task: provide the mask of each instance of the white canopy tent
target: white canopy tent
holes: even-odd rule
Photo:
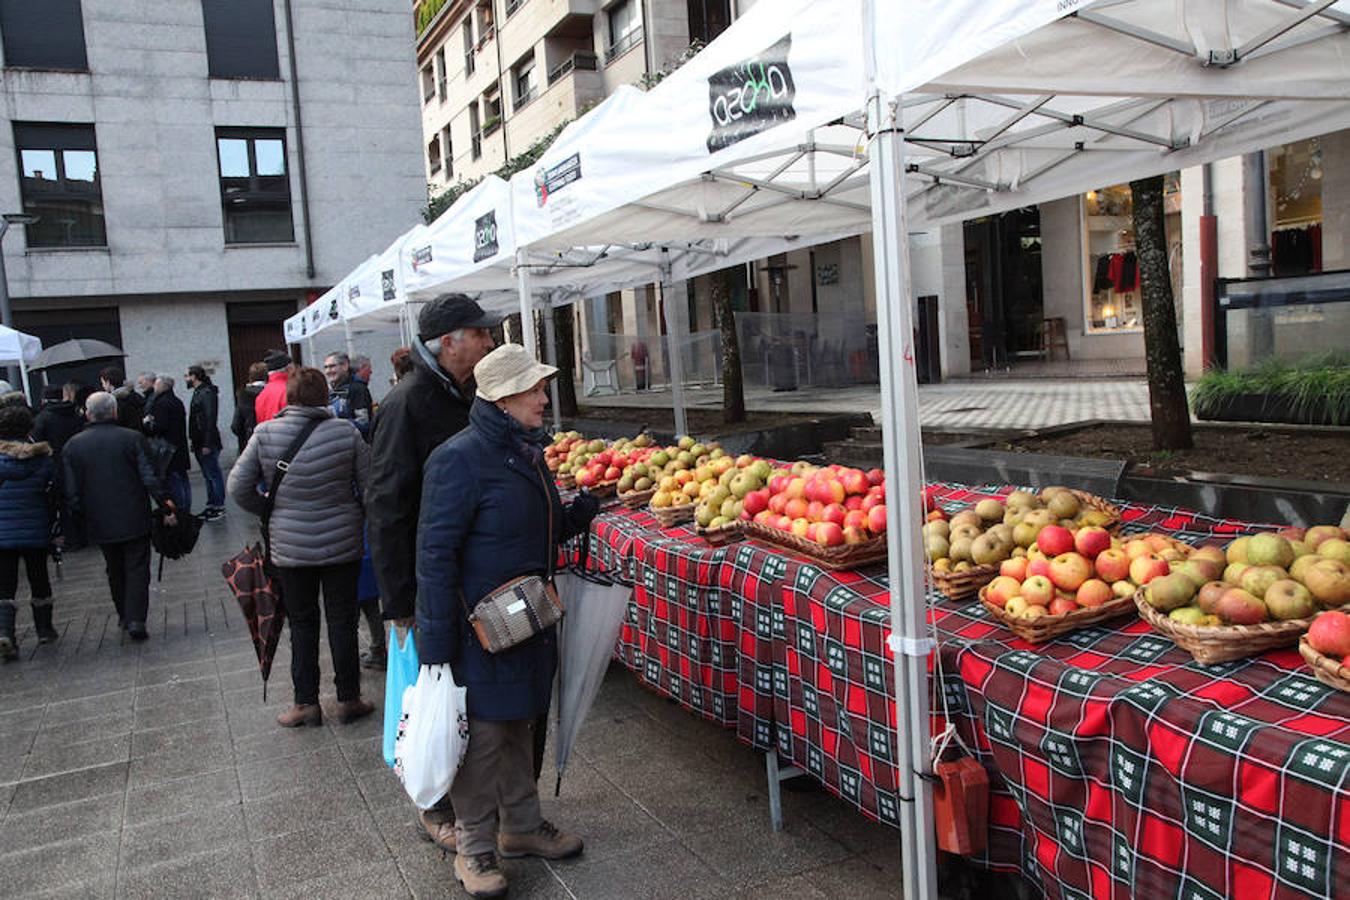
[[[0,324],[0,367],[17,366],[20,372],[21,385],[17,388],[23,392],[26,400],[31,404],[32,400],[28,383],[28,364],[34,362],[43,350],[40,338],[16,330]]]

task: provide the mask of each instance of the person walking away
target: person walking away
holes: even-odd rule
[[[255,399],[255,426],[271,419],[287,404],[286,384],[294,365],[288,354],[280,350],[272,350],[266,354],[264,362],[267,372],[267,382]]]
[[[558,655],[556,628],[552,626],[507,649],[492,654],[483,648],[469,619],[471,609],[487,595],[518,576],[551,575],[559,542],[588,529],[599,502],[584,492],[565,509],[542,459],[549,438],[543,427],[548,381],[558,369],[537,362],[522,346],[507,343],[482,359],[475,368],[477,395],[470,414],[470,427],[432,452],[426,464],[418,532],[416,617],[419,658],[423,665],[450,664],[457,683],[465,687],[469,728],[468,750],[450,791],[457,818],[456,877],[472,897],[498,897],[508,889],[497,856],[563,859],[583,852],[582,838],[561,831],[541,816],[534,765],[534,732],[548,709]]]
[[[473,367],[495,346],[489,329],[499,324],[502,317],[485,313],[477,302],[462,294],[443,294],[432,299],[418,314],[418,334],[412,349],[412,368],[385,397],[376,416],[372,434],[370,486],[367,495],[368,531],[372,557],[385,619],[407,628],[413,625],[417,587],[415,577],[417,531],[423,483],[423,466],[433,449],[468,426],[475,391]],[[449,853],[455,850],[454,813],[448,798],[418,815],[428,839]]]
[[[413,367],[411,348],[405,346],[397,348],[391,355],[390,360],[394,373],[390,382],[391,386],[396,384],[412,371]]]
[[[222,441],[218,427],[219,391],[201,365],[192,365],[188,369],[184,380],[192,390],[188,420],[188,434],[191,447],[206,484],[207,502],[203,515],[206,521],[214,521],[225,515],[224,494],[224,481],[219,462]]]
[[[372,400],[366,383],[354,378],[347,353],[337,352],[328,355],[323,363],[324,373],[330,387],[329,403],[336,417],[351,420],[364,437],[368,435],[372,416]]]
[[[45,442],[50,445],[54,462],[59,470],[60,454],[68,440],[78,432],[83,424],[75,401],[79,388],[78,384],[71,382],[57,389],[58,393],[56,397],[45,402],[35,419],[32,436],[35,442]]]
[[[49,443],[29,441],[35,419],[25,407],[10,406],[0,409],[0,661],[9,662],[18,657],[16,631],[18,578],[20,562],[25,566],[31,597],[31,608],[39,643],[50,643],[58,638],[52,623],[52,590],[47,569],[47,557],[54,512],[51,494],[55,476],[53,455]]]
[[[294,705],[280,714],[276,722],[285,728],[321,724],[323,716],[319,703],[319,600],[321,592],[337,695],[336,718],[345,724],[374,712],[373,704],[361,698],[358,640],[357,585],[364,515],[361,498],[366,488],[370,450],[351,422],[335,418],[327,404],[329,387],[320,371],[306,367],[295,371],[287,381],[287,404],[275,417],[258,425],[244,453],[231,469],[228,492],[242,509],[262,517],[269,507],[261,486],[269,486],[280,461],[303,434],[304,439],[285,470],[287,474],[271,504],[268,532],[269,556],[278,573],[290,624]]]
[[[266,365],[260,361],[250,365],[247,376],[248,381],[236,394],[235,409],[231,425],[231,431],[236,436],[238,444],[238,453],[242,454],[257,423],[255,403],[257,397],[264,387],[268,376]]]
[[[151,414],[145,418],[145,430],[148,435],[161,438],[173,447],[173,455],[167,467],[166,486],[174,500],[176,509],[185,515],[190,515],[193,496],[188,475],[190,466],[189,447],[185,406],[174,392],[174,378],[160,375],[155,382],[155,395]]]
[[[124,427],[139,429],[145,414],[145,400],[131,385],[126,383],[123,370],[115,366],[102,369],[99,374],[101,386],[104,391],[113,394],[118,404],[118,423]]]
[[[145,640],[149,594],[151,506],[156,505],[166,517],[166,524],[175,524],[175,506],[168,492],[156,476],[144,435],[117,425],[117,400],[107,392],[95,392],[86,403],[87,426],[69,441],[63,451],[63,488],[74,532],[67,538],[77,546],[87,542],[98,545],[104,557],[111,596],[121,625],[132,640]]]

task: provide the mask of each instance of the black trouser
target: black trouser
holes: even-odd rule
[[[46,565],[47,555],[47,548],[32,548],[16,549],[0,548],[0,603],[13,602],[17,596],[20,559],[25,566],[33,604],[39,606],[49,602],[53,594]]]
[[[296,705],[318,704],[319,691],[319,643],[320,621],[319,595],[322,588],[324,617],[327,621],[328,640],[333,663],[337,698],[340,702],[360,698],[358,639],[359,614],[357,596],[359,561],[348,563],[308,567],[278,567],[284,603],[289,618],[292,653],[291,670]]]
[[[112,600],[122,623],[138,622],[143,624],[147,619],[150,578],[150,542],[148,536],[122,542],[99,545],[105,559],[106,569]]]

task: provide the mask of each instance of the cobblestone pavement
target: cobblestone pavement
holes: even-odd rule
[[[132,898],[231,897],[464,897],[453,879],[451,861],[420,839],[413,810],[380,755],[380,714],[357,724],[285,731],[272,720],[290,700],[289,655],[283,642],[264,705],[253,651],[243,623],[219,575],[219,563],[253,538],[252,520],[233,508],[225,521],[205,526],[197,550],[186,560],[168,562],[152,593],[148,643],[126,643],[116,626],[97,550],[71,554],[55,593],[59,643],[38,647],[26,604],[20,610],[22,661],[0,667],[0,895],[11,897]],[[615,664],[588,719],[557,800],[546,790],[545,815],[586,837],[586,855],[568,862],[506,861],[515,898],[757,897],[818,898],[895,896],[899,891],[899,836],[822,793],[784,793],[788,828],[778,835],[769,828],[762,759],[724,731],[702,722],[637,686],[627,671]],[[384,678],[366,674],[364,692],[382,706]],[[331,667],[324,657],[325,701],[332,702]]]
[[[968,429],[1022,429],[1047,427],[1092,419],[1149,421],[1147,383],[1141,379],[1017,379],[1009,377],[949,382],[919,387],[922,427],[951,430]],[[879,420],[881,402],[878,386],[866,386],[835,389],[813,388],[777,393],[761,388],[747,389],[747,407],[755,411],[817,413],[867,412]],[[647,410],[671,408],[670,392],[656,392],[579,398],[583,405],[622,407]],[[686,391],[686,402],[690,407],[721,408],[721,388],[702,388]]]

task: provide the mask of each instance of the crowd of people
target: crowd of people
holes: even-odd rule
[[[473,897],[500,897],[507,889],[501,856],[569,857],[582,852],[582,840],[542,818],[536,784],[541,770],[558,645],[552,626],[508,650],[488,652],[469,623],[472,607],[495,589],[521,576],[548,576],[560,542],[587,530],[599,504],[586,493],[564,506],[543,462],[548,381],[558,370],[539,363],[519,345],[496,346],[491,330],[502,321],[462,294],[445,294],[422,307],[415,342],[393,353],[393,387],[377,406],[371,395],[369,358],[330,353],[318,369],[298,365],[280,349],[250,367],[230,424],[240,452],[226,479],[220,463],[219,392],[204,365],[189,366],[183,380],[192,393],[185,406],[170,376],[144,372],[131,384],[117,367],[102,370],[99,391],[71,383],[47,394],[39,411],[0,389],[0,658],[15,659],[19,565],[27,572],[38,642],[57,640],[47,568],[50,552],[94,544],[104,555],[111,599],[129,640],[147,639],[152,523],[172,526],[191,513],[190,459],[195,458],[208,491],[201,522],[224,517],[227,499],[258,518],[289,620],[293,703],[276,720],[283,728],[321,724],[326,715],[344,723],[370,715],[375,706],[361,696],[360,668],[385,666],[388,629],[413,630],[423,665],[448,665],[467,695],[470,747],[451,791],[419,816],[426,839],[455,856],[454,874]],[[320,703],[320,623],[325,621],[337,703],[327,709]],[[369,652],[358,655],[361,613],[371,629]]]

